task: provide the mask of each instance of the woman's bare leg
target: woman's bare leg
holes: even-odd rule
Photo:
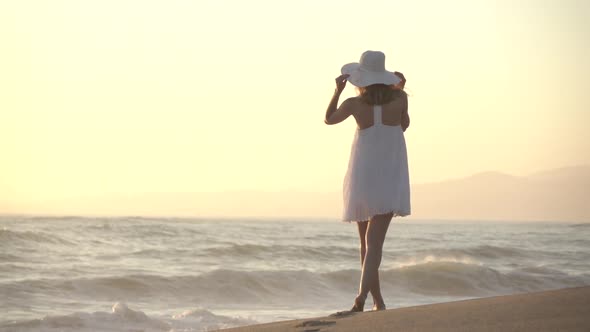
[[[385,309],[385,305],[384,300],[381,293],[380,287],[379,274],[377,273],[376,279],[371,288],[370,292],[373,298],[374,305],[372,310],[381,310]],[[368,220],[357,223],[358,227],[360,243],[360,253],[361,269],[363,266],[366,253],[366,236],[368,225]]]
[[[373,289],[376,294],[380,295],[380,289],[377,284],[378,276],[378,269],[381,262],[383,245],[386,233],[393,215],[392,213],[376,215],[368,222],[365,239],[366,246],[361,277],[359,293],[355,300],[355,304],[351,311],[362,311],[365,300],[369,292]]]

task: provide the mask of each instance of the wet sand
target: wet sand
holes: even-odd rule
[[[436,331],[440,332],[473,331],[529,331],[533,332],[552,331],[590,331],[590,286],[476,299],[410,307],[391,309],[385,311],[356,313],[337,317],[332,316],[285,321],[220,330],[226,332],[268,332],[272,331],[299,332],[319,332],[340,331],[345,332],[384,331],[425,332]]]

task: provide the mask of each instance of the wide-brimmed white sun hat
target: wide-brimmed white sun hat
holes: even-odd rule
[[[341,73],[350,75],[347,79],[350,83],[358,87],[364,87],[375,84],[395,85],[401,82],[400,78],[392,72],[385,70],[385,54],[379,51],[367,51],[362,54],[359,62],[351,63],[344,65],[341,70]]]

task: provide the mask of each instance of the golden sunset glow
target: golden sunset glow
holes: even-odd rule
[[[387,55],[386,68],[403,72],[408,79],[411,125],[406,133],[411,183],[426,183],[490,170],[525,175],[539,170],[590,163],[588,78],[590,74],[590,3],[585,1],[354,1],[106,1],[2,1],[0,11],[0,213],[34,212],[42,202],[84,197],[157,193],[218,192],[237,190],[335,192],[341,189],[355,124],[351,117],[341,125],[326,126],[322,120],[342,64],[357,61],[364,50],[381,50]],[[356,94],[349,84],[341,100]]]

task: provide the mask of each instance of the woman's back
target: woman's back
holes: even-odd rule
[[[402,125],[407,115],[407,110],[408,104],[406,95],[404,95],[399,97],[388,103],[382,105],[382,113],[381,124],[392,126]],[[359,97],[353,98],[354,102],[355,111],[353,115],[357,123],[359,130],[362,130],[373,126],[375,122],[373,117],[374,113],[373,111],[374,107],[371,105],[365,102]]]

